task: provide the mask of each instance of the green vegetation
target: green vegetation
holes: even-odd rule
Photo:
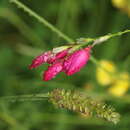
[[[0,96],[9,99],[17,94],[17,101],[5,102],[4,100],[0,100],[0,130],[55,130],[83,130],[90,129],[95,130],[99,129],[108,130],[129,130],[130,118],[129,106],[130,104],[130,95],[129,86],[130,88],[129,76],[126,78],[130,72],[129,68],[130,64],[130,34],[119,35],[121,31],[130,30],[130,18],[127,14],[124,8],[120,10],[115,7],[110,0],[65,0],[19,0],[21,3],[16,0],[0,0],[0,42],[1,40],[0,49]],[[110,35],[113,33],[117,33],[118,37],[114,37],[106,41],[102,44],[98,45],[93,48],[91,60],[88,63],[81,71],[71,76],[67,76],[63,73],[56,76],[53,80],[47,82],[41,81],[43,72],[46,68],[46,65],[43,65],[37,69],[33,70],[29,70],[28,67],[34,57],[43,52],[59,46],[66,45],[76,40],[82,44],[82,37],[91,42],[96,40],[94,39],[108,34],[111,37],[116,35]],[[49,101],[41,99],[40,94],[47,93],[56,88],[71,89],[77,89],[82,91],[91,97],[104,102],[112,106],[121,114],[121,121],[115,125],[98,118],[92,117],[84,117],[84,116],[68,110],[54,107]],[[116,71],[110,74],[109,70],[111,67],[107,66],[108,69],[104,70],[109,76],[114,75],[111,83],[106,85],[100,84],[97,79],[96,74],[97,67],[104,69],[100,64],[100,60],[112,61],[115,65]],[[23,102],[19,102],[20,95],[28,95],[32,96],[31,99],[27,100],[23,98]],[[117,83],[119,87],[116,87],[115,91],[109,91],[110,88],[116,84],[113,83]],[[39,98],[33,98],[35,94],[39,94]],[[122,82],[118,82],[122,80],[122,77],[126,79]],[[125,93],[119,95],[120,90]],[[79,99],[76,99],[74,103],[77,103]],[[125,77],[120,75],[125,73]],[[79,105],[76,110],[77,112],[79,109]],[[68,105],[63,108],[68,108]],[[23,8],[18,9],[19,6]],[[32,11],[28,10],[29,7]],[[71,102],[73,103],[70,95]],[[83,107],[85,105],[81,103]],[[116,91],[118,94],[115,94]]]

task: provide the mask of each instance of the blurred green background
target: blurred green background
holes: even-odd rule
[[[21,9],[17,8],[18,7],[7,0],[0,0],[0,96],[5,96],[38,93],[45,93],[55,88],[78,89],[84,90],[85,92],[102,100],[115,107],[117,111],[121,114],[121,120],[117,125],[94,118],[86,118],[78,114],[65,110],[58,109],[46,101],[30,102],[0,103],[0,130],[72,130],[110,130],[130,130],[130,93],[128,88],[127,91],[124,95],[120,97],[112,96],[108,94],[108,88],[111,86],[103,87],[97,82],[96,75],[96,65],[90,61],[87,66],[73,76],[69,77],[62,73],[58,75],[52,80],[48,82],[42,82],[42,74],[48,65],[44,65],[34,70],[29,70],[27,65],[31,64],[32,59],[41,52],[51,49],[58,46],[65,45],[67,42],[63,39],[59,37],[49,29],[30,16]],[[130,29],[130,19],[128,12],[129,4],[120,9],[116,8],[116,4],[112,4],[111,0],[20,0],[26,5],[48,20],[51,23],[73,39],[76,39],[82,37],[96,37],[115,32],[121,31],[126,29]],[[125,35],[111,39],[104,43],[94,48],[92,54],[98,60],[104,59],[108,61],[113,61],[119,72],[130,72],[129,65],[130,67],[130,34],[125,34]],[[130,0],[123,0],[128,2]]]

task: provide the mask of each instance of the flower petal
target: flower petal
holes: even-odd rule
[[[62,71],[63,67],[62,65],[64,64],[62,62],[58,62],[48,67],[48,70],[45,71],[43,76],[43,80],[46,81],[50,80],[55,77],[58,73]]]
[[[91,50],[90,46],[89,48],[82,49],[75,52],[68,57],[66,61],[65,59],[64,66],[64,70],[67,75],[71,75],[79,71],[80,71],[81,68],[84,67],[85,63],[86,64],[90,57],[90,48]]]
[[[31,69],[35,68],[46,62],[47,62],[47,61],[51,54],[51,51],[47,51],[49,52],[46,52],[38,56],[33,60],[31,65],[28,67]]]

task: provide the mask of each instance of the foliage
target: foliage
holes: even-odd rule
[[[1,90],[0,92],[1,96],[5,96],[42,93],[45,93],[54,89],[55,88],[79,89],[83,90],[86,94],[103,101],[107,102],[116,108],[117,111],[122,114],[121,121],[115,126],[96,118],[85,118],[82,116],[72,112],[55,108],[45,100],[32,102],[14,102],[10,103],[0,102],[0,129],[6,129],[13,130],[22,129],[20,130],[49,129],[63,130],[86,129],[123,129],[128,130],[130,121],[129,119],[130,113],[129,114],[130,94],[128,89],[121,97],[116,97],[107,93],[110,91],[107,87],[101,87],[100,83],[97,82],[96,75],[96,68],[99,63],[96,61],[104,59],[113,61],[116,65],[116,69],[120,73],[129,72],[130,58],[129,53],[130,49],[130,45],[129,43],[130,39],[128,34],[108,40],[104,44],[100,44],[100,46],[95,46],[92,53],[98,60],[92,58],[88,65],[78,73],[72,76],[67,77],[61,73],[61,74],[51,81],[47,82],[41,81],[40,73],[43,71],[46,65],[42,66],[38,69],[34,71],[30,71],[28,67],[33,57],[42,52],[64,44],[66,43],[65,39],[71,42],[75,39],[82,37],[86,38],[93,37],[97,37],[111,33],[119,32],[129,28],[129,17],[125,14],[121,12],[113,6],[110,0],[101,1],[103,0],[96,1],[90,0],[74,1],[76,0],[57,0],[45,1],[41,0],[37,1],[33,0],[22,0],[20,1],[36,12],[41,16],[45,18],[44,23],[48,21],[53,24],[55,28],[49,24],[50,29],[37,22],[37,20],[17,8],[7,0],[0,0],[0,38],[1,42],[0,47],[0,76]],[[59,32],[57,28],[66,34]],[[82,43],[82,38],[78,42]]]

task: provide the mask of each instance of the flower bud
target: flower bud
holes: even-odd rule
[[[99,67],[98,65],[96,71],[96,76],[98,83],[102,85],[102,86],[106,86],[111,84],[115,81],[115,77],[111,76],[111,74],[115,74],[117,70],[116,71],[116,67],[114,63],[110,61],[105,60],[101,60],[99,63]]]
[[[87,48],[76,51],[73,53],[65,60],[64,65],[64,70],[67,75],[71,75],[79,71],[80,71],[81,68],[84,67],[85,63],[86,64],[90,57],[90,53],[91,47],[87,47]]]
[[[49,51],[44,53],[43,53],[35,58],[32,62],[32,64],[28,67],[31,69],[36,68],[46,62],[47,62],[47,61],[51,54],[51,51]]]
[[[115,96],[119,97],[124,96],[127,91],[128,91],[130,84],[129,80],[130,78],[129,74],[126,72],[122,72],[124,73],[119,74],[118,78],[119,76],[119,79],[116,79],[112,86],[108,89],[108,92]]]
[[[46,81],[50,80],[56,76],[59,72],[61,72],[63,67],[62,66],[62,62],[58,62],[56,63],[55,63],[48,67],[48,70],[45,71],[43,76],[43,80]]]

